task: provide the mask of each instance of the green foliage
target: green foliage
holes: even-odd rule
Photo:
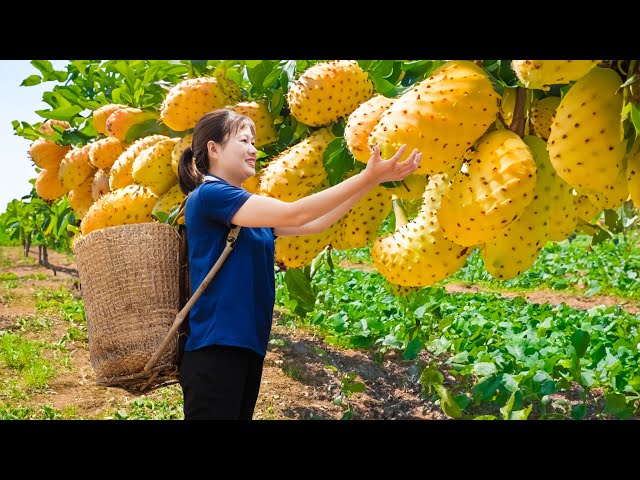
[[[637,374],[640,358],[636,345],[640,342],[640,316],[630,315],[619,307],[599,307],[584,311],[564,306],[530,304],[520,297],[508,299],[492,293],[448,294],[440,287],[428,287],[400,298],[387,294],[384,286],[385,280],[380,274],[336,268],[330,272],[320,269],[310,282],[317,293],[314,308],[303,316],[302,321],[320,329],[327,342],[350,348],[369,348],[381,352],[400,349],[407,359],[415,358],[423,349],[436,359],[443,370],[456,378],[456,385],[444,387],[433,366],[423,374],[423,384],[436,398],[447,415],[454,417],[473,417],[478,408],[495,408],[497,418],[527,418],[534,412],[537,418],[552,418],[558,412],[549,410],[541,399],[555,393],[561,393],[576,387],[585,391],[598,387],[625,396],[625,408],[617,397],[611,397],[609,410],[598,413],[622,416],[631,414],[634,399],[639,398]],[[582,407],[567,408],[565,416],[580,416]],[[280,279],[277,300],[286,299]]]
[[[462,269],[447,279],[445,283],[460,281],[478,284],[502,290],[527,290],[545,288],[556,290],[574,290],[583,292],[586,297],[607,293],[617,295],[623,298],[640,299],[640,284],[637,279],[640,271],[640,248],[638,244],[640,233],[636,230],[625,235],[619,234],[610,241],[592,244],[590,237],[582,235],[560,242],[549,242],[542,250],[533,266],[514,279],[506,280],[496,280],[486,271],[479,250],[473,250]]]

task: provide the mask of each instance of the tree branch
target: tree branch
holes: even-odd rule
[[[522,137],[524,136],[525,123],[525,119],[526,93],[526,89],[522,87],[518,86],[516,89],[516,98],[513,116],[513,119],[509,128],[512,131]]]

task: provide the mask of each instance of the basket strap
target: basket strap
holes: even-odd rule
[[[195,302],[202,294],[211,282],[228,256],[235,246],[239,234],[242,227],[238,226],[234,226],[227,235],[225,248],[222,253],[206,276],[203,281],[182,309],[178,313],[169,331],[160,345],[151,358],[144,367],[144,371],[149,371],[157,362],[160,357],[164,352],[174,337],[178,329]]]

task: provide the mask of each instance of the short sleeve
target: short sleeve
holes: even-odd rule
[[[201,204],[200,206],[204,216],[207,220],[225,224],[227,227],[231,227],[231,220],[236,213],[252,194],[245,190],[221,181],[206,182],[201,188],[200,199]]]

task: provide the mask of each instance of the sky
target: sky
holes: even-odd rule
[[[19,199],[23,196],[29,194],[31,187],[28,180],[36,177],[35,166],[28,156],[30,141],[14,134],[11,122],[16,120],[34,123],[45,120],[34,112],[37,110],[50,109],[49,105],[42,101],[42,96],[45,91],[50,91],[58,82],[48,82],[33,86],[20,86],[23,80],[31,75],[41,73],[30,64],[30,60],[0,60],[0,161],[3,167],[3,171],[0,175],[0,213],[4,212],[8,203],[13,199]],[[63,70],[68,61],[64,60],[51,60],[55,70]]]

